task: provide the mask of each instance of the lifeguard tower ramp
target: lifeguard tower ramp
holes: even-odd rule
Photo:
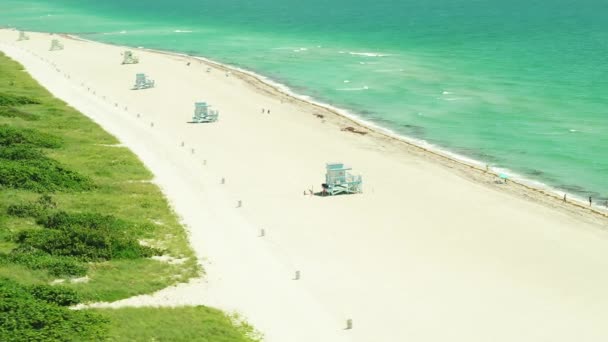
[[[128,50],[123,53],[123,59],[122,63],[123,65],[128,64],[135,64],[139,63],[139,58],[133,55],[132,51]]]
[[[155,86],[155,81],[149,79],[146,75],[142,73],[138,73],[137,75],[136,73],[136,79],[135,84],[132,89],[135,90],[147,89],[152,88]]]
[[[18,41],[23,41],[28,40],[30,39],[28,35],[23,31],[19,31],[19,36],[17,40]]]
[[[205,102],[195,102],[195,111],[192,120],[193,123],[205,123],[214,122],[218,120],[219,112],[215,110],[211,110],[209,105]]]
[[[63,44],[58,41],[57,39],[53,39],[51,42],[50,52],[51,51],[56,51],[63,50],[64,48]]]
[[[328,163],[326,166],[326,179],[324,184],[322,184],[324,195],[331,195],[361,193],[362,191],[362,177],[359,175],[353,175],[348,171],[353,170],[341,163]]]

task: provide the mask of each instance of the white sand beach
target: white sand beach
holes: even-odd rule
[[[228,76],[222,66],[188,57],[134,49],[140,64],[120,65],[125,48],[42,33],[29,33],[31,40],[17,42],[17,31],[5,29],[0,30],[0,50],[24,65],[29,73],[51,92],[94,120],[142,159],[189,230],[191,242],[206,273],[203,279],[161,291],[157,294],[124,300],[121,305],[179,305],[202,304],[237,312],[264,334],[266,342],[383,341],[464,341],[469,342],[608,341],[608,219],[577,206],[560,203],[558,199],[513,183],[495,184],[495,177],[360,126],[326,109],[297,100],[233,69]],[[307,189],[321,190],[326,162],[345,162],[364,178],[363,194],[329,197],[303,195]],[[190,124],[195,101],[205,101],[221,112],[218,123]],[[137,73],[141,71],[157,82],[155,89],[131,90]],[[59,39],[66,48],[60,51],[49,51],[51,38]],[[343,131],[349,126],[368,134]],[[347,318],[353,321],[353,329],[345,330]],[[301,279],[293,280],[296,271],[300,271]]]

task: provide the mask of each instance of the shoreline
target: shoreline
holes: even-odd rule
[[[189,231],[189,240],[206,275],[202,281],[164,290],[145,298],[132,298],[131,304],[206,305],[241,314],[271,341],[341,341],[408,340],[431,342],[453,339],[471,341],[569,341],[576,337],[598,342],[608,338],[608,329],[601,320],[608,301],[603,294],[608,284],[608,275],[600,271],[608,266],[608,234],[604,218],[584,211],[556,208],[555,201],[513,184],[494,185],[495,176],[366,128],[364,135],[342,130],[347,127],[365,128],[336,113],[290,97],[252,76],[225,77],[227,69],[204,62],[185,64],[195,58],[133,49],[142,62],[136,66],[120,66],[121,46],[65,38],[65,51],[48,52],[49,34],[32,34],[31,42],[13,43],[14,32],[0,30],[0,46],[48,89],[106,129],[142,159]],[[364,175],[364,194],[329,197],[303,196],[302,190],[323,180],[324,162],[343,161],[354,166],[355,172]],[[192,102],[206,100],[221,112],[218,123],[191,125]],[[137,92],[130,90],[135,72],[144,72],[157,82],[156,88]],[[344,330],[345,319],[354,319],[354,330]],[[272,109],[272,114],[260,114],[260,108]],[[294,279],[294,271],[301,271],[302,279]]]
[[[571,193],[560,190],[538,180],[526,178],[507,168],[490,167],[486,171],[484,162],[452,152],[447,149],[429,143],[424,140],[412,138],[395,132],[390,129],[361,118],[357,114],[324,102],[318,101],[309,96],[295,93],[288,85],[282,84],[256,72],[216,61],[207,57],[166,50],[162,50],[109,43],[87,39],[71,33],[54,33],[65,38],[88,42],[105,44],[125,48],[150,52],[175,57],[197,60],[235,75],[246,81],[251,80],[250,84],[259,90],[280,98],[284,97],[290,101],[297,101],[306,106],[310,106],[344,119],[364,130],[365,134],[370,133],[385,137],[406,145],[411,148],[438,158],[440,164],[448,163],[448,165],[454,164],[477,174],[468,176],[476,181],[480,181],[480,173],[484,180],[488,176],[497,179],[502,174],[509,176],[508,182],[516,185],[530,193],[516,195],[525,198],[541,196],[538,202],[553,208],[558,207],[577,214],[588,214],[608,219],[608,207],[596,203],[592,206],[587,205],[586,199]],[[567,194],[568,201],[564,202],[562,195]],[[514,191],[507,191],[514,194]]]
[[[256,72],[220,62],[204,56],[200,56],[174,51],[124,45],[84,38],[77,34],[61,32],[52,33],[41,31],[25,31],[46,34],[57,35],[69,39],[86,42],[105,44],[117,47],[150,52],[170,56],[191,59],[203,62],[232,73],[244,80],[248,77],[253,78],[253,86],[274,96],[285,97],[289,100],[300,102],[345,119],[365,130],[394,140],[439,158],[441,162],[454,163],[474,171],[497,178],[502,174],[509,176],[509,182],[518,186],[534,195],[541,195],[544,199],[539,201],[552,207],[562,207],[567,210],[578,214],[582,211],[604,218],[608,218],[608,205],[594,204],[589,206],[586,198],[554,187],[540,180],[524,177],[509,168],[495,167],[482,161],[450,151],[449,149],[432,144],[422,139],[413,138],[402,134],[396,133],[391,129],[362,118],[350,111],[315,99],[310,96],[296,93],[289,86],[273,80]],[[5,29],[19,31],[16,27],[0,27]],[[563,195],[567,195],[568,201],[563,201]],[[485,166],[489,166],[487,172]]]

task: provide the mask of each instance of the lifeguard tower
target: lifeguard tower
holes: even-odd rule
[[[129,50],[128,50],[123,53],[123,59],[122,64],[135,64],[139,63],[139,59],[133,55],[133,53]]]
[[[63,44],[58,41],[57,39],[53,39],[51,43],[50,51],[54,51],[63,50],[64,48]]]
[[[214,122],[218,120],[219,112],[214,110],[211,110],[209,105],[205,102],[195,102],[195,112],[192,121],[194,123],[205,123]]]
[[[349,171],[352,169],[341,163],[328,163],[326,166],[326,179],[324,184],[322,184],[323,191],[322,195],[335,195],[345,193],[345,194],[360,193],[362,192],[362,177],[359,175],[352,175]]]
[[[135,84],[133,88],[133,90],[138,90],[152,88],[155,86],[155,81],[149,79],[146,75],[142,73],[138,73],[137,75],[136,73],[136,79]]]
[[[17,40],[17,41],[21,41],[28,40],[30,39],[28,35],[23,31],[19,31],[19,36]]]

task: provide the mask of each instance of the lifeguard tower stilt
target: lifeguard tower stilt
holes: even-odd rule
[[[64,48],[63,44],[58,41],[57,39],[53,39],[51,43],[50,51],[56,51],[63,50]]]
[[[219,112],[214,110],[211,110],[209,105],[205,102],[195,102],[195,112],[192,121],[194,123],[205,123],[214,122],[218,120]]]
[[[146,75],[142,73],[138,73],[137,75],[136,73],[136,79],[134,87],[131,89],[136,90],[138,90],[152,88],[155,86],[155,81],[149,79]]]
[[[345,194],[360,193],[362,192],[362,177],[359,175],[352,175],[349,171],[352,169],[341,163],[328,163],[326,166],[326,179],[322,186],[323,190],[322,195],[335,195],[345,193]]]
[[[135,64],[139,63],[139,58],[135,57],[131,51],[129,50],[128,50],[123,53],[123,59],[122,64]]]
[[[19,36],[17,40],[18,41],[23,41],[28,40],[30,39],[28,35],[23,31],[19,31]]]

